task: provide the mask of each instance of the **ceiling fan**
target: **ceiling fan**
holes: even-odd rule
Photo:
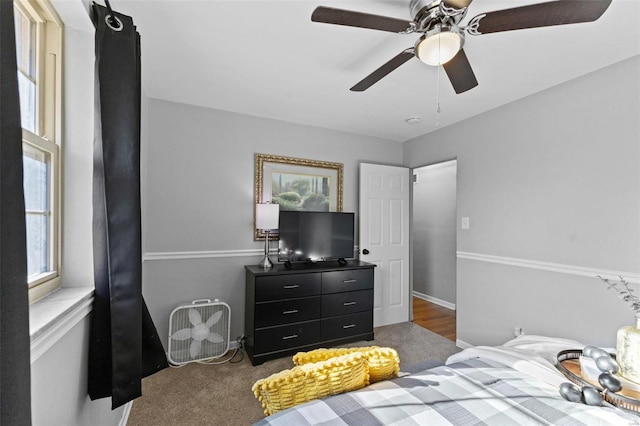
[[[465,26],[460,24],[466,15],[472,0],[411,0],[409,7],[414,20],[407,20],[342,9],[319,6],[314,11],[310,20],[317,22],[378,30],[403,34],[417,33],[422,34],[413,46],[404,50],[352,87],[350,91],[364,91],[413,57],[433,66],[442,65],[456,93],[463,93],[479,85],[463,48],[466,34],[476,35],[515,30],[596,21],[605,11],[613,0],[560,0],[534,4],[484,13],[471,18]]]

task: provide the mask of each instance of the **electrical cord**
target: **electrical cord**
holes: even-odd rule
[[[210,365],[218,365],[226,363],[235,364],[243,361],[244,357],[245,349],[245,336],[243,335],[237,338],[236,341],[239,345],[230,357],[224,360],[218,361],[214,361],[218,358],[211,358],[195,361],[196,363]],[[181,368],[188,364],[187,363],[179,365],[173,365],[169,363],[170,368]],[[239,360],[233,361],[238,354],[239,352],[241,356]]]
[[[226,362],[233,363],[237,363],[241,362],[244,358],[244,342],[245,336],[241,336],[236,339],[236,341],[239,345],[235,350],[231,357],[225,360],[221,361],[213,361],[213,359],[196,361],[201,364],[205,364],[214,365],[228,363]],[[240,360],[234,361],[233,360],[237,355],[239,352],[241,356]]]
[[[246,339],[244,335],[243,335],[239,337],[235,340],[239,343],[239,347],[236,350],[236,352],[231,358],[229,362],[232,363],[237,363],[242,362],[244,358],[245,348],[245,341]],[[240,359],[236,361],[232,361],[236,354],[239,349],[241,355]]]

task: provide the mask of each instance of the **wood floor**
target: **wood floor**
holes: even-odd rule
[[[441,306],[413,296],[413,322],[435,333],[455,342],[456,340],[456,311]]]

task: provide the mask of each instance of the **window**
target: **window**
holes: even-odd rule
[[[23,139],[23,161],[27,242],[27,263],[30,301],[35,301],[60,286],[60,183],[60,160],[61,60],[60,51],[62,31],[61,21],[47,0],[14,0],[18,78]]]

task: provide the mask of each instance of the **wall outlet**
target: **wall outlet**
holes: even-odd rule
[[[523,329],[520,327],[515,327],[514,330],[514,336],[516,337],[520,336],[524,334]]]

